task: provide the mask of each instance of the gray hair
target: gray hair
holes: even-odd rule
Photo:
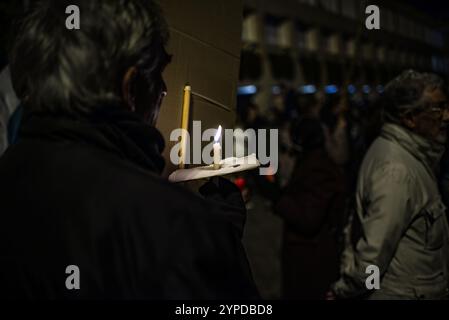
[[[401,117],[406,114],[414,112],[422,108],[422,98],[424,91],[428,89],[433,90],[438,89],[445,90],[445,84],[442,78],[435,74],[429,73],[421,73],[414,70],[406,70],[386,85],[384,97],[384,112],[385,120],[393,122],[399,122]]]
[[[134,95],[142,91],[147,95],[135,97],[145,101],[145,106],[152,107],[158,99],[163,88],[163,82],[160,75],[171,58],[164,49],[169,37],[168,28],[159,6],[155,1],[145,0],[118,0],[114,1],[102,0],[35,0],[31,9],[19,23],[16,37],[10,56],[11,73],[15,91],[21,99],[28,98],[24,108],[37,112],[65,113],[74,116],[88,115],[96,109],[114,106],[122,104],[121,82],[127,70],[133,66],[137,68],[138,76],[129,91]],[[65,9],[70,3],[80,7],[82,28],[76,31],[68,30],[65,25]]]

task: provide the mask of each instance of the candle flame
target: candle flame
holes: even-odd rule
[[[219,126],[216,133],[214,137],[214,141],[217,142],[218,142],[221,136],[221,134],[222,128],[220,124]]]

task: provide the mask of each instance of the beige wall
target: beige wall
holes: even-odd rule
[[[241,0],[191,0],[186,1],[172,0],[160,0],[161,4],[170,27],[171,37],[168,49],[173,56],[172,63],[167,67],[164,77],[168,87],[168,95],[165,99],[158,123],[158,127],[161,131],[166,141],[166,148],[164,154],[167,161],[165,176],[177,168],[169,160],[169,153],[171,148],[176,142],[169,142],[170,131],[181,126],[183,90],[186,83],[190,84],[193,91],[201,94],[229,107],[228,111],[193,95],[190,116],[190,126],[193,120],[202,120],[202,130],[215,127],[220,124],[225,128],[232,128],[235,121],[236,87],[238,78],[240,59],[242,15],[243,9]]]

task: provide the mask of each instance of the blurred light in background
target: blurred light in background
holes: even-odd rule
[[[384,92],[384,87],[382,85],[378,85],[377,88],[377,92],[381,94]]]
[[[363,87],[363,91],[365,94],[369,94],[371,91],[371,87],[368,85],[364,85]]]
[[[350,94],[354,94],[356,92],[356,88],[353,84],[349,84],[351,85],[348,85],[347,90]]]
[[[299,87],[299,91],[304,94],[312,94],[316,93],[316,86],[314,85],[304,85]]]
[[[237,94],[240,95],[251,95],[256,93],[257,91],[257,87],[254,85],[247,85],[243,86],[239,86],[237,90]]]
[[[338,92],[338,87],[335,85],[327,85],[325,88],[325,92],[328,94],[334,94]]]
[[[272,89],[272,94],[275,95],[279,95],[281,93],[281,89],[280,86],[273,86]]]

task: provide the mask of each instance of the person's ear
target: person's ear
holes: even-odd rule
[[[416,127],[416,123],[414,117],[410,115],[406,115],[402,118],[402,122],[407,128],[414,129]]]
[[[137,69],[133,66],[128,69],[125,74],[122,81],[122,94],[123,100],[127,109],[133,112],[135,112],[136,108],[135,103],[135,96],[133,90],[133,84],[137,74]]]

